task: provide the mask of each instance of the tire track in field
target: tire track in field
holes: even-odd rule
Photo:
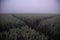
[[[13,15],[12,16],[18,19],[23,21],[25,24],[26,25],[29,27],[33,28],[31,29],[35,29],[35,30],[40,32],[43,33],[42,31],[38,30],[39,28],[39,26],[38,26],[40,22],[45,20],[53,18],[57,16],[58,16],[60,15],[49,16],[51,17],[47,17],[40,19],[36,19],[38,20],[33,21],[33,23],[32,23],[28,21],[24,19],[26,18],[21,18],[17,16]],[[49,37],[49,36],[48,35],[48,37]]]

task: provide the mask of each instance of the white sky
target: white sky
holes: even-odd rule
[[[2,1],[1,4],[1,10],[0,11],[3,13],[58,13],[58,2],[57,4],[56,0],[4,0],[6,1]]]

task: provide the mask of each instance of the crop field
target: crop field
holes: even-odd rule
[[[0,14],[0,40],[60,40],[60,14]]]

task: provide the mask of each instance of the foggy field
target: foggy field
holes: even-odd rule
[[[60,14],[0,14],[0,40],[60,40]]]
[[[1,2],[0,7],[0,40],[60,40],[60,0],[0,0],[0,4]]]
[[[21,18],[22,17],[23,18],[24,17],[28,19],[39,19],[40,17],[40,19],[45,17],[54,16],[57,14],[15,14],[13,15],[17,16]],[[6,21],[11,22],[15,22],[20,19],[14,18],[12,15],[14,14],[0,14],[1,17],[0,18],[3,18],[1,19],[3,23],[4,22],[8,22]],[[58,15],[60,15],[59,13]]]

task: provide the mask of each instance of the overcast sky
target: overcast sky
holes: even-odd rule
[[[1,10],[0,11],[3,13],[58,13],[58,4],[57,0],[4,0],[6,1],[2,1],[1,4]]]

